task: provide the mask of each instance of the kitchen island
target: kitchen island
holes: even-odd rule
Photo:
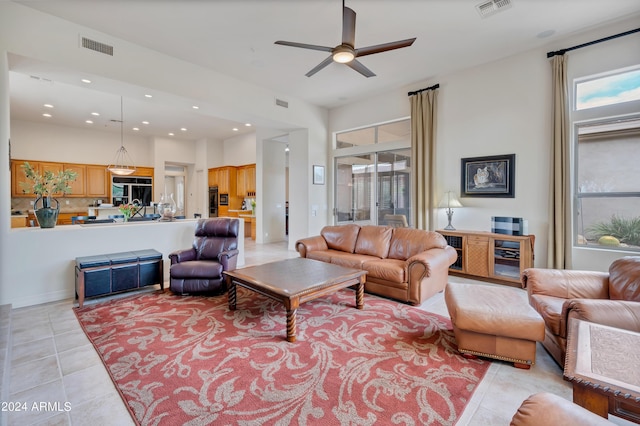
[[[47,229],[32,227],[11,229],[8,235],[10,250],[2,254],[6,262],[15,266],[0,272],[3,284],[0,288],[0,305],[11,303],[13,308],[75,298],[75,257],[98,255],[134,250],[155,249],[163,254],[165,282],[169,280],[169,269],[170,263],[167,257],[170,252],[191,247],[194,237],[196,219],[185,219],[171,222],[156,221],[58,226]],[[244,230],[241,225],[238,243],[238,267],[244,266]]]

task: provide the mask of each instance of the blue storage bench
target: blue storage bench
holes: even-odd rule
[[[164,290],[164,273],[162,253],[152,249],[80,257],[76,258],[75,277],[76,298],[78,299],[79,307],[82,307],[85,297],[101,296],[138,289],[145,286],[159,284]]]

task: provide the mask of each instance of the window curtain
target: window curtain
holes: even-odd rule
[[[412,215],[416,229],[434,230],[435,218],[433,212],[435,208],[434,192],[435,160],[436,106],[437,96],[437,90],[431,89],[410,95],[411,111],[411,142],[413,169],[412,178]]]
[[[549,199],[549,223],[547,268],[562,269],[570,268],[571,254],[571,230],[569,218],[570,212],[570,182],[569,173],[570,169],[569,122],[568,88],[566,67],[567,61],[564,55],[555,55],[552,60],[553,122],[553,131],[550,186]]]

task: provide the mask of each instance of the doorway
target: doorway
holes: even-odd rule
[[[171,197],[176,204],[176,210],[175,217],[186,217],[186,207],[185,209],[186,201],[186,167],[181,165],[176,165],[166,164],[165,167],[164,192],[165,201],[170,201]]]

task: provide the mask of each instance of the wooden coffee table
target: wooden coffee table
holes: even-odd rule
[[[571,319],[567,343],[567,350],[564,373],[564,378],[573,383],[573,401],[585,408],[607,419],[609,413],[640,424],[640,369],[638,365],[638,350],[640,346],[640,333],[575,319]]]
[[[296,342],[296,312],[300,304],[327,295],[332,294],[341,289],[352,286],[356,286],[356,308],[363,309],[364,283],[366,279],[366,272],[362,270],[347,268],[324,262],[303,258],[294,258],[262,265],[223,272],[228,290],[229,309],[236,310],[236,286],[238,285],[283,303],[286,309],[287,327],[287,341]]]

